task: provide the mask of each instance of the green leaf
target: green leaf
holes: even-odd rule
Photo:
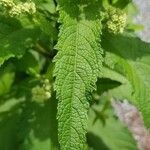
[[[60,21],[62,24],[60,30],[59,39],[57,45],[58,53],[55,59],[56,64],[54,74],[56,77],[55,86],[57,94],[57,98],[59,99],[58,108],[58,127],[59,141],[62,150],[70,149],[68,150],[79,150],[83,149],[85,142],[85,135],[87,128],[87,119],[88,103],[86,95],[94,89],[94,85],[102,65],[102,58],[101,53],[102,53],[98,39],[100,39],[100,35],[101,27],[99,16],[99,9],[98,11],[99,4],[95,2],[91,3],[83,2],[83,4],[78,1],[69,1],[59,1],[60,7]],[[81,7],[77,6],[81,5]]]
[[[96,92],[99,94],[102,94],[104,92],[109,92],[110,96],[112,97],[116,97],[118,99],[126,99],[130,100],[132,96],[133,89],[132,86],[128,80],[125,76],[115,71],[111,68],[105,67],[103,67],[103,71],[102,69],[103,74],[101,78],[100,77],[98,81],[97,82],[97,88]],[[111,60],[111,62],[113,58],[112,57],[107,57],[112,59]],[[107,60],[109,61],[108,58]],[[108,54],[106,55],[108,56]]]
[[[1,66],[4,62],[5,61],[12,57],[20,57],[25,53],[26,49],[27,49],[35,42],[39,35],[39,31],[38,28],[29,28],[31,27],[25,28],[19,27],[19,26],[16,22],[14,23],[18,25],[17,26],[15,29],[13,25],[10,24],[9,26],[9,21],[5,20],[5,18],[4,17],[0,17],[0,20],[2,28],[0,28],[0,64]],[[6,34],[3,30],[7,30]]]
[[[36,52],[31,50],[27,52],[26,52],[24,56],[20,59],[16,60],[15,64],[17,68],[18,72],[19,71],[25,72],[30,74],[31,73],[37,74],[39,73],[41,68],[40,69],[40,64],[41,62],[39,54]]]
[[[13,32],[15,33],[10,33],[10,35],[9,35],[4,38],[0,40],[0,64],[1,66],[4,62],[5,61],[12,57],[21,57],[25,52],[25,51],[27,48],[32,42],[33,38],[37,38],[37,35],[38,33],[36,29],[22,29],[18,31]]]
[[[20,106],[20,102],[23,100],[19,99],[12,98],[7,101],[4,102],[6,103],[0,103],[0,135],[0,149],[5,150],[16,150],[17,148],[17,135],[18,123],[20,114],[20,110],[19,109],[21,105]]]
[[[5,36],[10,34],[12,32],[16,30],[21,28],[21,25],[18,20],[10,18],[8,18],[3,16],[2,17],[0,13],[0,39],[5,37]]]
[[[124,75],[130,82],[132,86],[133,91],[132,96],[132,100],[138,107],[142,113],[144,118],[144,120],[147,126],[150,127],[150,117],[149,119],[150,111],[149,107],[150,101],[150,82],[149,78],[150,70],[149,64],[150,66],[150,44],[144,42],[137,38],[133,37],[129,35],[123,36],[119,36],[119,35],[116,37],[109,35],[104,34],[106,35],[105,36],[102,43],[103,47],[107,51],[106,58],[108,53],[112,57],[109,57],[116,61],[114,61],[114,70],[115,70]]]
[[[38,105],[35,103],[27,102],[25,108],[24,106],[23,111],[21,115],[20,120],[18,136],[18,140],[20,144],[19,147],[20,150],[58,150],[59,148],[58,140],[57,135],[57,130],[56,111],[56,106],[57,102],[56,99],[52,98],[43,105]]]
[[[104,125],[100,119],[98,119],[93,125],[94,118],[95,120],[96,115],[92,109],[90,109],[89,114],[89,128],[87,136],[88,138],[89,146],[95,150],[100,150],[98,149],[107,150],[120,150],[120,148],[123,150],[137,150],[136,144],[130,133],[126,127],[113,116],[114,114],[111,108],[110,107],[107,111],[108,118],[106,118],[106,121]],[[95,106],[94,105],[95,109],[99,110],[100,109],[99,106]]]
[[[114,6],[122,8],[126,7],[128,4],[132,2],[132,0],[116,0],[118,1],[114,0],[112,1],[114,1],[113,4]]]
[[[0,96],[1,96],[7,93],[10,89],[15,77],[15,73],[13,69],[13,66],[11,65],[10,65],[0,68]]]
[[[40,9],[48,11],[50,13],[56,13],[56,7],[54,1],[55,0],[40,0],[36,1],[38,0],[33,0],[35,3],[37,8],[38,6]]]
[[[59,147],[57,135],[57,130],[56,111],[56,107],[57,101],[54,95],[50,100],[50,101],[45,102],[44,105],[39,105],[30,101],[30,97],[24,98],[25,97],[15,98],[10,98],[10,99],[0,103],[0,142],[0,149],[5,150],[42,150],[59,150]]]

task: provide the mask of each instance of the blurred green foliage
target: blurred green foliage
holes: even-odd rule
[[[0,150],[59,150],[61,146],[60,147],[58,135],[57,102],[56,94],[53,87],[55,79],[53,75],[54,64],[53,60],[57,52],[55,46],[58,41],[58,36],[60,25],[58,6],[59,2],[55,0],[31,0],[35,3],[36,11],[34,14],[21,14],[18,16],[12,17],[8,15],[6,11],[0,5]],[[114,97],[119,100],[125,99],[125,98],[136,105],[142,113],[146,126],[150,128],[150,121],[149,117],[150,113],[149,105],[150,101],[150,82],[149,78],[150,70],[150,44],[142,41],[133,33],[139,26],[134,24],[132,20],[133,17],[137,12],[133,3],[129,0],[102,0],[94,1],[90,0],[84,1],[81,0],[80,2],[74,1],[83,5],[89,4],[93,6],[95,4],[101,4],[99,15],[105,13],[110,6],[121,10],[127,14],[128,20],[123,34],[115,35],[107,31],[105,22],[102,21],[102,31],[101,39],[98,39],[103,50],[103,67],[98,78],[94,92],[87,94],[90,101],[90,108],[88,114],[88,130],[86,135],[87,139],[85,145],[85,150],[137,150],[136,144],[131,134],[128,130],[116,117],[112,108],[110,99]],[[48,99],[41,102],[33,100],[32,89],[37,86],[43,86],[40,82],[47,79],[51,85],[50,91],[51,95]],[[16,3],[27,2],[24,0],[15,0]],[[91,13],[93,10],[88,9],[84,11]],[[81,11],[84,7],[80,7]]]

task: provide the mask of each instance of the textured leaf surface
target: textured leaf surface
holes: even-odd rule
[[[87,127],[87,118],[88,102],[86,98],[86,94],[92,90],[100,69],[101,69],[102,58],[101,55],[100,44],[97,42],[100,37],[100,30],[101,32],[100,20],[95,16],[98,16],[98,13],[92,10],[98,11],[95,2],[94,5],[88,4],[87,7],[93,11],[86,11],[87,8],[83,9],[83,5],[81,8],[78,6],[79,2],[69,1],[60,1],[60,20],[62,24],[61,26],[58,44],[57,45],[58,53],[55,59],[56,65],[54,74],[56,77],[55,87],[56,85],[57,96],[59,100],[58,109],[58,124],[59,140],[62,150],[67,150],[65,149],[74,150],[79,150],[83,149],[85,142],[85,135]]]
[[[143,42],[137,38],[128,36],[120,36],[116,37],[105,35],[105,37],[103,41],[103,45],[104,49],[106,49],[111,56],[114,61],[114,69],[124,75],[129,80],[132,85],[133,91],[132,100],[138,107],[142,113],[146,124],[149,128],[150,124],[150,117],[149,119],[150,111],[149,107],[150,101],[150,82],[149,78],[150,70],[149,64],[150,66],[150,44],[148,43]]]

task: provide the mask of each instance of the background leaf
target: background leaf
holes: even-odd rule
[[[120,122],[115,117],[111,107],[104,113],[107,114],[108,118],[105,118],[105,124],[99,119],[96,120],[94,124],[94,120],[96,116],[97,117],[93,110],[91,109],[90,108],[89,115],[89,128],[87,136],[89,145],[93,150],[97,150],[101,149],[106,150],[120,150],[120,148],[123,150],[136,150],[137,148],[135,142],[132,137],[130,133],[126,127]],[[93,106],[94,109],[99,110],[101,109],[101,107],[94,105],[96,106]],[[102,105],[101,102],[100,105]],[[102,99],[101,100],[102,102]]]
[[[105,38],[104,36],[102,43],[103,47],[107,52],[106,53],[106,58],[108,53],[114,61],[114,70],[115,70],[123,75],[128,79],[131,84],[133,89],[132,100],[138,107],[142,113],[146,124],[149,128],[150,122],[149,116],[150,112],[149,110],[150,96],[149,76],[150,70],[149,66],[150,62],[150,47],[149,43],[146,43],[135,37],[130,35],[122,36],[118,36],[116,37],[108,35],[105,34]]]

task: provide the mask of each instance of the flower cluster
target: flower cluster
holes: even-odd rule
[[[121,33],[123,33],[124,29],[126,25],[127,20],[127,16],[126,13],[125,13],[119,9],[113,8],[109,8],[107,14],[108,12],[107,16],[108,14],[108,19],[106,23],[106,26],[109,32],[116,34]]]
[[[1,6],[7,8],[11,8],[15,6],[15,5],[13,1],[14,0],[1,0],[0,3]]]
[[[33,101],[40,102],[41,103],[46,100],[48,100],[51,96],[51,87],[50,83],[48,79],[44,79],[46,80],[41,81],[41,85],[38,85],[32,88],[32,97]]]
[[[17,5],[14,6],[9,12],[10,16],[14,17],[12,16],[18,16],[23,13],[25,13],[32,14],[36,12],[36,8],[34,3],[32,2],[27,3],[29,2],[24,2],[26,3],[21,3]]]
[[[8,10],[8,14],[12,17],[19,16],[21,14],[26,14],[24,13],[30,14],[34,14],[36,11],[35,3],[31,2],[27,2],[23,3],[21,2],[17,4],[14,3],[13,0],[1,0],[0,5],[4,8]]]

